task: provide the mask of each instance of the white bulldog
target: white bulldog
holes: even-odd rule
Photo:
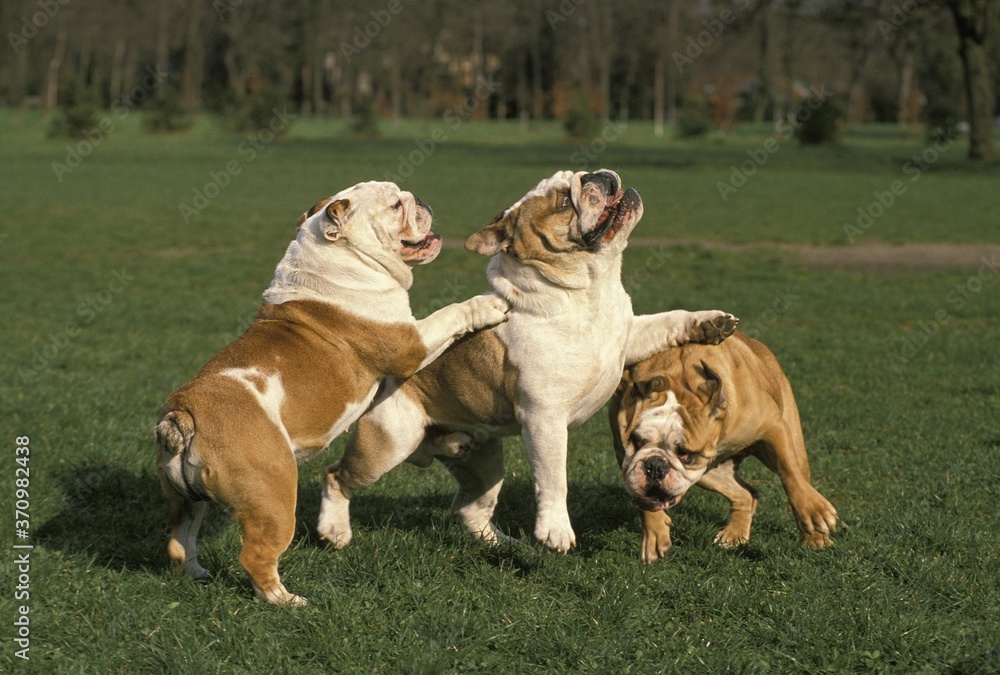
[[[298,466],[323,449],[367,409],[385,378],[406,378],[432,361],[463,334],[504,321],[508,303],[496,295],[483,295],[444,308],[421,321],[412,316],[407,292],[412,282],[411,266],[431,262],[440,250],[440,238],[431,232],[431,208],[390,182],[361,183],[316,204],[298,219],[298,234],[281,260],[256,318],[245,333],[213,357],[196,377],[173,393],[162,408],[155,432],[158,449],[157,468],[168,503],[171,531],[168,553],[175,566],[197,578],[209,575],[196,557],[196,538],[209,499],[228,506],[245,533],[240,560],[259,596],[275,604],[305,604],[306,600],[285,590],[276,567],[294,532]]]
[[[542,182],[465,243],[468,250],[492,257],[486,273],[495,291],[512,305],[507,322],[457,342],[429,367],[408,380],[391,383],[358,425],[341,460],[327,469],[318,532],[338,548],[350,542],[349,501],[353,494],[405,460],[424,465],[438,455],[460,485],[453,506],[468,531],[492,542],[503,537],[491,521],[504,474],[502,436],[521,434],[534,472],[538,510],[534,536],[547,547],[566,553],[576,542],[567,511],[567,432],[590,418],[615,391],[624,365],[635,363],[667,347],[691,341],[719,342],[735,330],[736,318],[721,311],[694,312],[678,311],[636,317],[621,281],[622,255],[628,236],[642,215],[642,201],[634,189],[622,190],[618,174],[604,169],[594,173],[560,171]]]

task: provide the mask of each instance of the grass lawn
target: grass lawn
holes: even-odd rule
[[[0,482],[0,617],[3,670],[31,672],[721,672],[1000,673],[1000,543],[995,522],[1000,466],[1000,280],[988,265],[926,271],[829,270],[801,265],[774,242],[864,247],[874,242],[1000,244],[999,168],[970,169],[961,140],[914,174],[906,168],[930,146],[884,127],[847,132],[839,148],[803,149],[785,140],[723,201],[717,185],[768,142],[764,130],[748,128],[697,143],[655,138],[638,122],[606,144],[567,145],[556,125],[540,125],[521,135],[516,125],[407,123],[378,142],[347,138],[340,123],[297,122],[287,139],[255,146],[221,133],[206,119],[185,136],[144,135],[135,116],[123,119],[75,165],[65,141],[45,139],[43,124],[32,115],[0,111],[0,279],[6,323],[0,334],[5,479]],[[776,353],[796,391],[816,486],[837,506],[843,525],[830,552],[804,551],[777,479],[751,460],[743,472],[762,494],[750,543],[734,552],[711,545],[728,512],[722,497],[695,489],[674,512],[674,551],[648,569],[640,563],[638,514],[625,495],[602,413],[570,435],[570,510],[580,546],[564,557],[526,543],[490,549],[464,535],[448,511],[454,484],[443,469],[402,467],[353,500],[354,542],[340,553],[321,546],[315,534],[322,468],[341,452],[342,441],[300,470],[297,536],[280,564],[285,585],[312,601],[304,610],[275,608],[256,600],[237,558],[240,530],[218,507],[211,509],[201,542],[200,561],[216,573],[215,582],[197,585],[166,567],[166,513],[153,467],[152,425],[162,400],[246,326],[294,229],[295,217],[318,199],[355,182],[393,174],[435,209],[435,229],[455,245],[554,169],[611,166],[642,193],[647,211],[634,236],[685,240],[682,245],[629,248],[624,279],[639,313],[678,307],[728,309]],[[457,248],[417,271],[411,300],[417,316],[485,289],[485,261]],[[535,515],[530,471],[520,442],[509,440],[507,479],[496,514],[500,527],[529,541]],[[30,537],[21,541],[14,531],[16,439],[30,437]],[[898,180],[906,186],[852,245],[843,230]],[[14,623],[21,605],[30,606],[30,662],[15,657]],[[29,599],[16,600],[18,543],[30,543]],[[696,243],[765,242],[753,251],[711,248]]]

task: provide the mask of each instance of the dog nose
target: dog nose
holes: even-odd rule
[[[426,210],[429,215],[433,216],[433,211],[431,207],[427,204],[415,196],[414,195],[415,202],[418,208],[422,208],[422,209]]]
[[[655,456],[645,460],[644,465],[644,471],[648,481],[652,483],[660,483],[670,470],[670,467],[661,457]]]
[[[596,182],[601,186],[606,195],[614,195],[620,187],[619,181],[613,173],[606,171],[597,171],[599,172],[589,173],[581,177],[581,185],[585,185],[591,182]]]

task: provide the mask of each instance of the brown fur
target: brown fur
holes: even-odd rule
[[[731,504],[730,523],[717,535],[716,542],[725,547],[739,545],[749,538],[750,525],[757,501],[757,493],[735,473],[744,456],[754,456],[779,475],[805,542],[816,549],[830,545],[831,521],[835,527],[836,511],[810,484],[810,472],[796,403],[789,383],[773,354],[762,344],[739,331],[722,344],[713,346],[690,344],[667,350],[627,369],[608,409],[616,454],[620,465],[627,460],[626,447],[643,411],[663,405],[672,391],[681,407],[685,446],[693,456],[690,467],[709,466],[697,484],[727,497]],[[666,553],[670,546],[670,520],[665,511],[643,512],[643,558],[649,563]],[[718,379],[706,372],[706,366]]]

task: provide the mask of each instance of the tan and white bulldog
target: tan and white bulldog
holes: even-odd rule
[[[486,274],[495,291],[512,305],[506,323],[455,342],[436,362],[405,382],[389,386],[359,423],[340,461],[328,468],[318,528],[319,534],[339,548],[350,542],[349,501],[352,495],[407,459],[426,466],[437,455],[460,484],[453,506],[467,530],[493,543],[503,537],[491,520],[504,475],[502,437],[521,434],[534,473],[538,512],[533,536],[547,547],[565,553],[576,543],[567,511],[567,430],[583,423],[605,404],[616,388],[624,365],[635,363],[667,347],[691,341],[719,342],[735,330],[735,317],[720,311],[675,311],[649,316],[633,316],[631,302],[621,282],[622,255],[629,235],[642,215],[642,201],[634,189],[623,190],[617,173],[603,170],[593,173],[563,171],[545,180],[466,241],[466,249],[491,257]]]
[[[276,563],[293,538],[297,489],[297,466],[323,449],[367,409],[385,377],[406,378],[425,366],[465,333],[504,321],[508,304],[496,295],[483,295],[442,309],[421,321],[412,317],[407,290],[412,282],[411,266],[431,262],[440,251],[440,238],[431,232],[431,208],[390,182],[362,183],[318,203],[298,219],[298,233],[281,260],[257,316],[245,333],[213,357],[197,376],[172,394],[163,407],[154,433],[158,444],[157,468],[168,504],[171,529],[168,553],[175,566],[197,578],[209,575],[196,558],[196,537],[209,500],[227,505],[243,529],[244,537],[240,559],[258,595],[272,603],[305,604],[305,599],[288,592],[280,581]]]
[[[689,345],[664,351],[626,369],[609,409],[616,453],[628,493],[642,510],[642,559],[648,564],[665,555],[671,546],[669,509],[695,484],[725,496],[732,505],[728,524],[714,538],[724,548],[736,547],[748,541],[751,524],[759,494],[738,476],[737,470],[744,457],[755,456],[780,477],[805,544],[814,548],[829,547],[837,522],[837,511],[810,483],[810,471],[796,403],[789,383],[773,354],[761,343],[739,332],[717,346]]]

